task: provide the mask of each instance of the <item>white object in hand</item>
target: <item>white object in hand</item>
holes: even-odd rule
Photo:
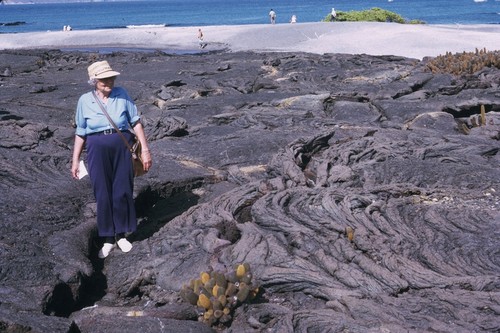
[[[86,168],[83,160],[81,160],[79,164],[78,176],[80,180],[81,179],[87,175],[88,175],[88,173],[87,168]]]

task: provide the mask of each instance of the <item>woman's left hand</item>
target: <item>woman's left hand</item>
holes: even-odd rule
[[[137,137],[141,143],[142,149],[141,154],[141,158],[143,163],[144,169],[146,172],[151,168],[152,164],[152,160],[149,148],[144,131],[143,127],[141,123],[142,122],[137,122],[137,123],[133,128],[134,131]]]
[[[147,150],[142,150],[141,154],[141,158],[144,166],[144,171],[146,171],[146,172],[151,168],[152,164],[152,160],[151,155],[149,149],[145,149]]]

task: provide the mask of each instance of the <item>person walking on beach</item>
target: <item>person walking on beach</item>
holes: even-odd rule
[[[272,8],[269,13],[270,20],[271,24],[275,24],[276,16],[276,14],[274,10]]]
[[[114,86],[115,80],[120,73],[113,70],[107,61],[100,61],[92,64],[88,67],[89,83],[92,87],[92,91],[85,93],[79,98],[75,116],[76,130],[71,170],[73,178],[79,179],[80,169],[80,155],[86,147],[89,174],[94,194],[97,204],[97,223],[98,235],[103,239],[103,245],[98,254],[101,259],[108,256],[115,246],[115,242],[123,252],[129,252],[132,248],[132,244],[126,239],[125,234],[136,231],[137,223],[133,197],[133,184],[134,178],[130,151],[124,143],[121,136],[110,123],[103,110],[105,110],[127,140],[132,144],[134,136],[129,130],[131,127],[142,145],[142,158],[145,172],[151,167],[152,161],[145,134],[135,104],[124,88]]]
[[[205,48],[207,44],[205,43],[204,42],[204,36],[202,31],[200,27],[198,30],[198,34],[197,36],[199,44],[199,48]]]

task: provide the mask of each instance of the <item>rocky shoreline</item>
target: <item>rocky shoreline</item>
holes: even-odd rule
[[[0,187],[2,191],[0,250],[0,332],[159,332],[167,327],[169,332],[340,332],[399,332],[403,331],[488,332],[499,330],[500,288],[499,235],[500,213],[500,122],[499,69],[487,68],[468,76],[429,73],[424,61],[396,56],[213,51],[204,54],[174,55],[159,52],[115,52],[108,54],[46,50],[5,50],[0,52]],[[155,160],[153,171],[135,182],[136,207],[141,218],[138,232],[130,236],[135,248],[127,254],[115,252],[104,261],[97,258],[93,196],[88,180],[72,181],[69,171],[74,130],[71,123],[78,97],[87,90],[86,67],[95,60],[106,59],[122,74],[117,84],[126,87],[141,111]],[[178,291],[205,270],[230,270],[242,262],[249,263],[261,291],[256,299],[239,305],[228,324],[210,326],[197,320],[201,310],[182,300]]]

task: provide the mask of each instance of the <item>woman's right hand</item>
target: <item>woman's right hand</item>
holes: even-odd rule
[[[73,160],[71,169],[72,177],[75,179],[79,179],[79,163],[78,161],[76,162],[74,161]]]
[[[81,152],[82,152],[85,141],[85,139],[77,135],[75,135],[75,139],[73,155],[72,162],[71,172],[74,179],[79,179],[79,164]]]

